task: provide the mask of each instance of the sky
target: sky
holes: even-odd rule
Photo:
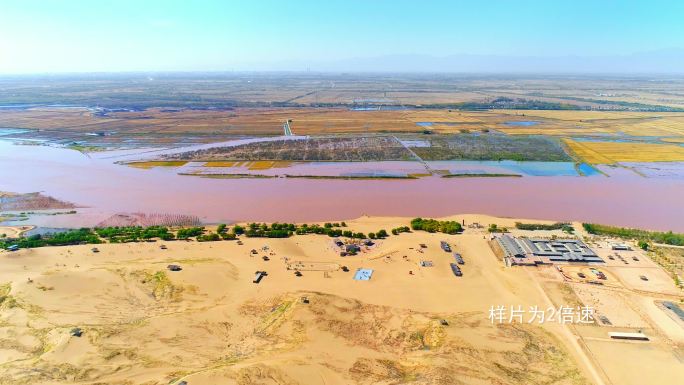
[[[325,0],[241,1],[105,0],[0,0],[0,74],[70,72],[301,70],[333,68],[344,70],[344,62],[352,68],[355,60],[406,55],[445,57],[456,55],[491,55],[516,57],[621,56],[654,51],[684,49],[684,1],[631,1],[591,0],[555,1],[495,0],[481,1]]]

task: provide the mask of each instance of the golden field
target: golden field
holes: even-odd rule
[[[193,134],[207,136],[246,135],[282,135],[282,124],[290,118],[293,132],[299,135],[308,135],[378,133],[417,133],[427,128],[438,133],[453,133],[491,129],[498,130],[508,134],[569,136],[584,135],[618,135],[684,137],[684,113],[674,113],[597,111],[513,110],[469,111],[439,109],[384,111],[353,111],[343,108],[240,108],[233,110],[166,110],[157,108],[133,112],[114,112],[105,117],[98,117],[83,109],[71,109],[61,110],[36,108],[22,111],[4,111],[0,116],[0,126],[37,129],[53,132],[57,135],[61,132],[100,132],[115,131],[119,134],[142,135],[158,135],[160,141],[168,140],[165,135]],[[509,126],[506,121],[537,121],[535,126]],[[417,126],[419,122],[433,122],[431,127]]]
[[[682,138],[664,138],[661,140],[665,142],[678,143],[684,143],[684,137],[680,137]]]
[[[645,143],[603,142],[581,142],[568,139],[563,141],[577,157],[590,164],[613,164],[619,162],[675,162],[684,161],[684,147],[676,145]]]
[[[142,161],[140,162],[134,162],[128,163],[129,166],[138,168],[147,169],[158,167],[180,167],[184,165],[189,162],[183,161]]]
[[[680,113],[634,112],[600,111],[586,111],[508,110],[497,110],[498,113],[514,116],[519,120],[540,121],[537,125],[525,127],[498,126],[497,129],[510,134],[571,136],[588,135],[620,135],[643,136],[680,136],[684,138],[684,114]]]

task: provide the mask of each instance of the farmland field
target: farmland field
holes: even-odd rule
[[[566,140],[565,142],[575,154],[585,161],[592,164],[611,164],[619,162],[684,162],[684,147],[676,145],[671,145],[644,143],[600,142],[582,142],[571,140]]]
[[[171,155],[167,156],[169,159],[216,161],[239,159],[244,160],[279,160],[289,161],[294,160],[357,161],[386,160],[412,160],[412,155],[396,138],[384,136],[377,136],[363,137],[355,136],[353,137],[329,137],[300,140],[260,142],[231,147],[220,147]],[[272,167],[273,163],[269,162],[254,162],[255,169]]]
[[[222,110],[163,109],[155,108],[142,111],[97,113],[87,109],[64,109],[36,108],[1,111],[0,126],[30,130],[17,133],[12,136],[50,140],[75,140],[80,142],[113,146],[123,138],[142,139],[149,137],[162,144],[192,137],[201,142],[208,142],[243,136],[271,136],[283,134],[282,124],[290,119],[292,131],[299,135],[357,134],[380,133],[420,133],[426,130],[437,133],[458,133],[494,130],[514,135],[574,136],[578,135],[649,136],[671,141],[684,137],[684,113],[658,112],[565,111],[496,110],[478,111],[439,109],[419,109],[356,111],[345,108],[289,108],[241,108]]]
[[[187,159],[216,162],[229,161],[312,161],[469,160],[570,161],[597,163],[681,161],[684,138],[684,99],[678,96],[682,84],[676,81],[654,82],[649,78],[611,79],[588,77],[512,78],[489,78],[439,75],[373,76],[300,75],[278,76],[239,74],[215,74],[202,79],[168,75],[154,79],[120,78],[77,79],[56,77],[45,81],[49,87],[39,88],[21,78],[0,78],[0,122],[4,138],[25,143],[38,143],[68,147],[87,154],[112,149],[173,148],[254,138],[275,138],[287,134],[282,125],[288,121],[293,135],[310,138],[303,142],[295,141],[245,144],[228,149],[214,149],[188,155]],[[150,161],[177,161],[179,156],[172,159],[139,159],[138,167],[164,166]],[[264,163],[251,166],[259,168],[276,166]]]

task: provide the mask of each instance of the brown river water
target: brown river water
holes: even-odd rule
[[[41,191],[48,195],[86,207],[77,215],[45,216],[40,225],[62,227],[91,226],[113,213],[122,212],[164,213],[197,215],[206,223],[241,221],[321,221],[350,219],[364,215],[437,217],[463,213],[479,213],[520,218],[560,220],[577,220],[624,226],[684,232],[684,179],[644,178],[631,173],[618,173],[610,177],[548,176],[513,178],[446,178],[430,177],[413,180],[389,180],[269,179],[213,179],[177,175],[174,170],[160,168],[145,170],[114,164],[115,158],[99,154],[89,157],[72,150],[43,146],[21,146],[0,140],[0,191],[25,192]]]

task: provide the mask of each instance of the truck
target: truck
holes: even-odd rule
[[[453,255],[455,259],[458,264],[463,265],[465,263],[462,257],[459,253],[454,253],[454,255]]]
[[[455,276],[460,277],[463,275],[461,270],[458,265],[454,263],[450,263],[450,266]]]

